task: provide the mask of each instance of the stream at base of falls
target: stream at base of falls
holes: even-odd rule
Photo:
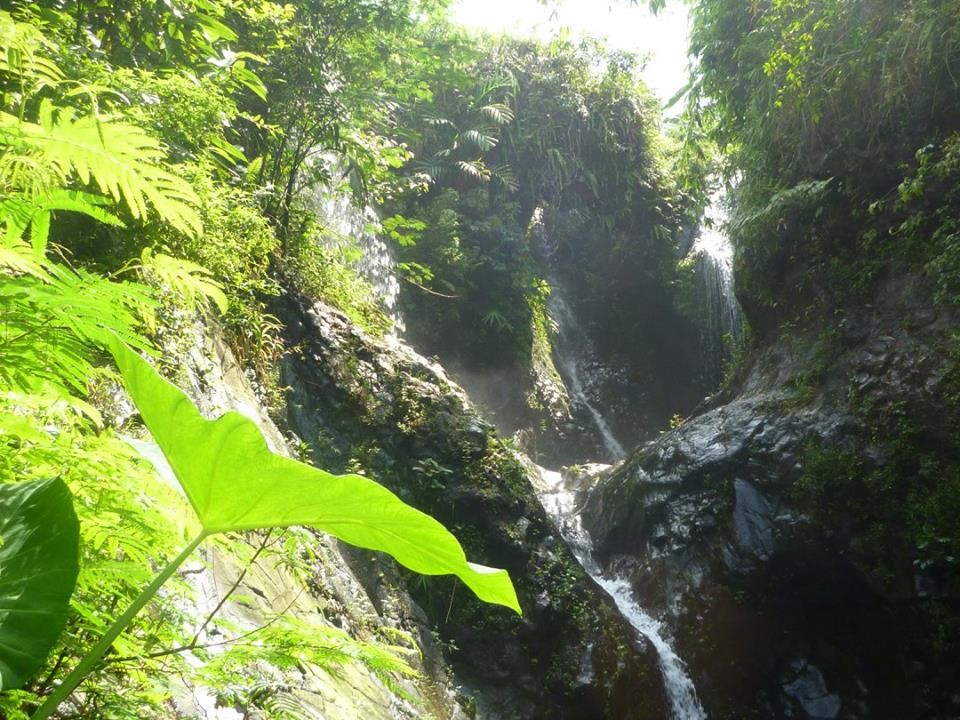
[[[635,599],[629,584],[625,579],[605,575],[593,556],[593,546],[589,534],[583,526],[576,500],[576,492],[568,487],[561,473],[538,467],[543,485],[540,489],[540,499],[544,508],[553,520],[564,539],[586,571],[613,600],[620,613],[627,619],[637,633],[650,642],[656,650],[666,693],[671,710],[671,720],[705,720],[706,716],[684,663],[676,654],[662,632],[661,624],[644,611]]]

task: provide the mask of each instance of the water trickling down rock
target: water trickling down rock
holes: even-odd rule
[[[613,600],[618,610],[629,622],[636,632],[648,640],[656,650],[671,713],[671,720],[705,720],[706,716],[684,664],[663,634],[663,627],[639,605],[627,579],[605,573],[594,559],[592,541],[582,522],[575,489],[571,489],[560,472],[538,468],[542,482],[540,498],[544,508],[553,519],[564,538],[584,568],[598,584]]]
[[[590,373],[586,367],[591,361],[593,355],[592,344],[563,297],[560,283],[551,282],[551,291],[548,303],[549,313],[557,328],[557,339],[554,349],[554,353],[557,363],[567,385],[569,396],[574,407],[585,411],[600,440],[608,460],[622,460],[626,455],[626,450],[614,435],[607,421],[589,398]]]
[[[388,245],[377,233],[380,226],[378,215],[372,206],[356,206],[351,191],[337,186],[315,187],[310,196],[311,205],[327,231],[323,239],[330,249],[341,252],[354,247],[359,249],[360,255],[352,263],[354,267],[373,289],[376,297],[392,323],[391,337],[395,339],[405,331],[405,324],[397,306],[399,294],[399,283],[395,261]],[[343,171],[340,160],[328,156],[325,160],[331,177],[343,176]]]

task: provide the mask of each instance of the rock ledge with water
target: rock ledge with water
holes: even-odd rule
[[[916,541],[940,514],[948,524],[954,510],[960,386],[954,335],[958,318],[946,309],[932,310],[923,283],[910,279],[887,283],[872,305],[848,311],[839,322],[793,331],[760,351],[736,391],[636,453],[598,482],[585,501],[584,522],[605,572],[629,577],[640,604],[667,623],[712,720],[783,717],[828,720],[843,718],[960,718],[955,683],[960,674],[956,616],[960,582],[943,553]]]
[[[335,309],[292,296],[276,311],[286,324],[289,354],[283,360],[284,383],[290,388],[288,405],[291,427],[310,445],[315,462],[332,471],[363,470],[398,493],[403,499],[440,520],[461,540],[471,560],[510,571],[525,613],[522,619],[498,607],[483,605],[448,578],[421,578],[358,554],[352,566],[375,599],[387,588],[407,592],[422,613],[423,632],[435,635],[451,663],[455,681],[479,717],[492,720],[557,719],[661,720],[666,712],[655,650],[643,640],[631,641],[632,631],[605,595],[585,574],[540,506],[525,468],[439,367],[423,359],[401,343],[381,343],[365,335]]]

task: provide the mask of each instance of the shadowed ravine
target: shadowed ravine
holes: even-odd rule
[[[592,539],[583,524],[577,491],[559,471],[538,467],[541,482],[535,483],[541,503],[584,570],[613,601],[620,614],[630,625],[641,641],[646,640],[655,649],[671,720],[704,720],[706,716],[684,662],[674,650],[662,624],[644,610],[635,596],[628,579],[606,572],[594,557]],[[614,434],[599,405],[604,401],[597,390],[602,384],[593,374],[606,371],[597,361],[592,341],[566,300],[561,279],[551,278],[548,312],[556,334],[553,357],[575,411],[579,409],[584,422],[580,427],[600,441],[595,445],[606,461],[620,462],[630,453]],[[742,334],[740,314],[733,292],[732,251],[726,238],[717,227],[704,227],[690,252],[698,259],[696,292],[710,316],[705,347],[713,362],[720,363],[726,333],[738,341]],[[359,264],[363,268],[376,267],[376,274],[367,273],[380,302],[397,318],[395,307],[397,281],[392,263],[383,262],[385,246],[374,234],[360,229],[376,214],[371,208],[360,209],[335,197],[325,197],[321,203],[324,214],[339,227],[352,228],[352,237],[359,238],[364,257]]]

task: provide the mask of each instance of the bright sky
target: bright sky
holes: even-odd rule
[[[589,36],[605,37],[610,47],[650,55],[650,60],[643,75],[650,88],[666,103],[686,82],[686,57],[688,17],[685,3],[675,0],[657,15],[651,16],[643,1],[638,7],[624,0],[559,0],[546,6],[535,0],[455,0],[451,6],[451,17],[456,22],[473,28],[527,37],[531,36],[546,39],[556,34],[561,27],[568,28],[573,37]]]

